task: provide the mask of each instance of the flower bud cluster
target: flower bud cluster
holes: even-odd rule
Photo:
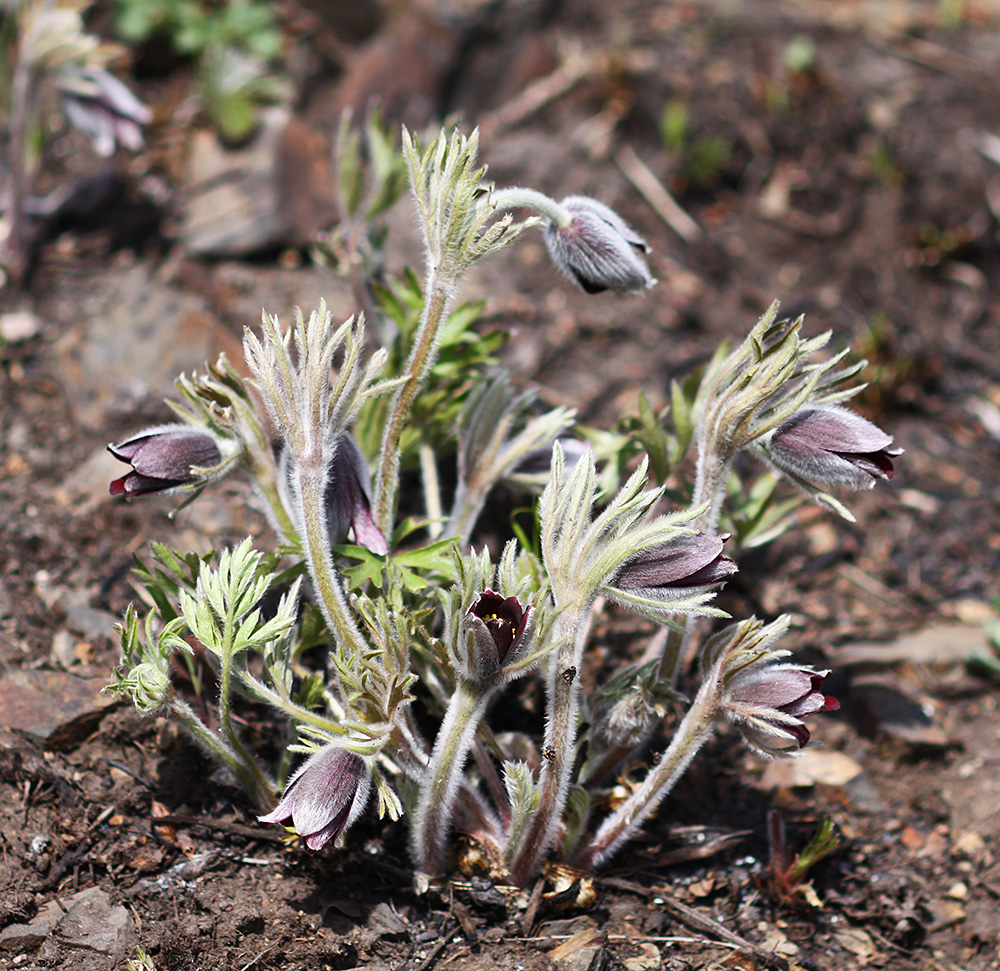
[[[737,453],[752,450],[788,479],[830,505],[827,488],[867,488],[894,475],[893,438],[840,404],[854,392],[837,388],[858,369],[810,361],[828,338],[802,340],[799,321],[777,321],[774,305],[737,349],[719,354],[708,364],[696,398],[684,391],[686,432],[674,421],[678,457],[692,437],[698,447],[696,483],[690,507],[664,512],[665,488],[648,484],[649,461],[622,444],[598,478],[597,454],[609,440],[588,433],[594,448],[567,436],[575,413],[563,407],[544,412],[504,374],[472,374],[489,356],[473,357],[431,433],[414,416],[413,403],[430,388],[424,417],[436,409],[438,353],[463,271],[531,226],[499,215],[505,208],[532,207],[545,221],[544,240],[557,269],[588,293],[644,291],[653,285],[643,238],[606,205],[581,195],[555,201],[529,189],[494,190],[475,166],[477,139],[444,134],[424,149],[407,133],[402,145],[427,249],[429,280],[400,326],[400,342],[364,360],[362,318],[336,325],[325,304],[287,329],[266,315],[259,335],[247,333],[243,346],[252,378],[244,381],[222,361],[206,379],[180,383],[194,407],[181,423],[153,427],[108,449],[131,469],[110,486],[123,498],[198,489],[240,463],[250,474],[287,544],[272,560],[246,541],[218,556],[188,558],[156,547],[157,567],[143,575],[160,615],[150,614],[143,647],[132,611],[121,634],[126,669],[117,686],[142,709],[174,716],[257,797],[261,822],[292,825],[310,851],[338,843],[374,795],[380,816],[411,812],[412,852],[421,879],[445,871],[451,831],[469,832],[513,884],[528,887],[557,847],[575,867],[599,866],[648,819],[722,721],[728,721],[763,758],[794,756],[810,742],[810,717],[839,708],[823,688],[830,672],[783,660],[789,652],[773,648],[789,621],[740,621],[702,638],[692,619],[728,617],[713,600],[736,573],[743,518],[732,510],[734,542],[718,523]],[[273,706],[307,744],[289,749],[309,753],[281,793],[245,744],[232,701],[242,696]],[[519,522],[499,561],[467,545],[495,483],[521,475],[540,485],[535,537]],[[635,661],[597,684],[588,653],[594,620],[608,599],[663,625]],[[218,715],[209,726],[171,688],[168,663],[196,639],[219,674]],[[488,714],[509,682],[538,670],[543,738],[489,731]],[[642,433],[659,479],[677,478],[669,432],[647,406]],[[648,771],[606,815],[602,788],[632,757],[650,758]],[[397,523],[400,483],[415,483],[419,467],[424,502],[412,519]],[[327,673],[303,674],[304,648],[328,645]],[[676,691],[685,665],[695,662],[702,679],[688,701]],[[458,474],[439,476],[441,440],[447,440]],[[447,515],[441,483],[454,485],[452,512]],[[300,582],[315,607],[304,613],[299,601]],[[374,456],[381,438],[373,479],[362,455]],[[423,527],[428,538],[421,547],[411,537]],[[618,470],[634,466],[623,484]]]

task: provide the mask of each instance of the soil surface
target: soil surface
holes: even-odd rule
[[[1000,20],[989,0],[675,2],[655,0],[458,3],[430,14],[406,6],[362,40],[334,4],[278,5],[295,51],[296,115],[306,132],[330,135],[342,105],[378,95],[391,115],[420,126],[453,110],[483,127],[482,156],[499,185],[530,185],[557,196],[590,193],[615,208],[650,241],[657,287],[641,298],[587,297],[553,272],[537,234],[476,271],[463,297],[487,299],[485,324],[512,333],[504,354],[517,379],[537,385],[545,402],[576,405],[587,423],[605,425],[635,411],[640,392],[662,408],[672,379],[689,374],[724,337],[740,338],[771,301],[870,361],[860,409],[905,447],[894,482],[852,499],[854,526],[807,507],[798,530],[747,554],[723,604],[737,616],[793,613],[788,645],[807,661],[831,668],[842,711],[814,723],[821,746],[793,763],[760,764],[726,733],[707,748],[641,839],[598,875],[589,901],[586,878],[516,891],[474,873],[415,894],[403,827],[368,820],[351,831],[348,849],[311,855],[256,821],[244,797],[175,729],[101,696],[118,656],[112,625],[136,596],[129,570],[151,539],[194,550],[267,529],[236,483],[172,518],[169,498],[123,506],[107,499],[107,483],[121,471],[104,444],[170,416],[171,376],[233,347],[264,307],[283,316],[324,296],[345,316],[354,311],[346,285],[306,258],[300,222],[256,252],[201,258],[192,243],[189,156],[202,129],[190,64],[135,51],[132,81],[157,114],[144,153],[116,157],[105,201],[44,228],[24,291],[0,289],[5,333],[0,359],[0,968],[121,969],[139,944],[160,971],[204,969],[564,969],[619,971],[778,967],[971,971],[1000,969],[1000,677],[986,632],[996,623],[1000,492]],[[842,842],[795,893],[775,887],[775,832],[782,827],[791,850],[831,818]],[[39,192],[102,173],[86,145],[67,132],[48,145]],[[390,218],[389,272],[421,263],[405,198]],[[599,637],[608,651],[632,649],[651,631],[617,614]],[[249,715],[247,739],[264,751],[277,726]],[[639,193],[649,183],[666,188],[691,221]],[[94,28],[110,30],[109,10],[96,8]],[[660,121],[670,105],[675,127],[665,141]],[[305,214],[316,208],[285,185]]]

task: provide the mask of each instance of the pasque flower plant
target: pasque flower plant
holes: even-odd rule
[[[370,352],[361,315],[339,324],[325,305],[287,325],[271,314],[243,338],[249,379],[221,359],[204,374],[181,379],[181,423],[151,429],[110,448],[133,469],[111,487],[125,497],[205,487],[221,474],[243,468],[277,534],[281,548],[266,555],[250,542],[201,558],[153,546],[154,566],[139,575],[155,607],[142,629],[133,610],[122,625],[122,665],[114,688],[146,711],[172,716],[245,785],[263,822],[289,824],[312,850],[343,840],[372,797],[379,817],[407,818],[418,887],[448,872],[455,831],[479,843],[510,882],[526,887],[553,855],[584,868],[605,863],[655,812],[701,748],[727,720],[765,758],[793,756],[809,739],[809,719],[838,706],[821,688],[828,673],[778,659],[788,619],[736,621],[703,638],[693,619],[726,617],[713,600],[738,569],[739,546],[719,526],[737,454],[753,452],[826,504],[849,516],[831,489],[865,487],[892,474],[892,439],[842,406],[857,368],[814,359],[828,338],[801,339],[802,320],[781,321],[772,305],[741,345],[715,354],[690,400],[674,391],[677,437],[694,441],[696,470],[689,504],[670,509],[664,487],[651,484],[647,459],[619,450],[614,465],[628,470],[610,489],[597,453],[571,437],[571,409],[539,410],[532,393],[492,366],[461,372],[462,352],[484,363],[486,339],[469,330],[473,316],[456,302],[465,271],[534,228],[538,218],[515,224],[505,210],[527,207],[539,215],[555,266],[589,291],[642,291],[654,283],[643,258],[645,243],[619,216],[599,201],[574,195],[558,203],[534,189],[495,189],[476,165],[477,137],[443,133],[426,147],[404,132],[403,151],[428,257],[423,291],[411,310],[389,289],[383,307],[405,324],[389,346]],[[595,619],[609,602],[652,619],[664,632],[606,676],[590,672],[586,663]],[[506,524],[478,533],[493,488],[529,466],[538,485],[536,542],[521,528],[497,555],[484,542]],[[217,671],[221,694],[208,719],[198,716],[171,681],[169,660],[197,639]],[[246,746],[232,713],[238,698],[270,706],[290,729],[285,757],[269,767]],[[490,731],[492,712],[513,681],[537,678],[545,710],[541,733]],[[626,800],[606,809],[605,788],[629,758],[647,761]],[[450,513],[437,471],[452,454],[457,466]],[[325,671],[304,667],[304,646],[327,646]],[[412,418],[422,395],[432,396],[442,420]],[[685,670],[696,680],[688,703],[677,689]],[[307,758],[286,783],[291,752]],[[548,472],[536,469],[543,448]]]

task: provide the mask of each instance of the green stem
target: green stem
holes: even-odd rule
[[[29,127],[34,120],[32,116],[37,88],[37,76],[23,50],[19,50],[12,83],[12,96],[7,165],[10,176],[10,200],[8,211],[10,227],[5,241],[0,244],[0,265],[5,265],[14,281],[18,283],[25,266],[24,241],[24,202],[30,190],[34,174],[29,167],[26,156]]]
[[[232,685],[232,672],[234,653],[233,637],[239,621],[234,615],[231,604],[224,625],[223,639],[220,655],[220,682],[219,711],[220,727],[225,739],[242,766],[239,777],[255,796],[268,791],[273,795],[274,791],[273,786],[261,770],[256,760],[241,742],[233,724],[231,703]]]
[[[465,482],[460,479],[454,497],[453,506],[444,535],[448,537],[454,537],[459,539],[463,547],[467,545],[471,533],[485,504],[486,496],[482,490],[469,488]]]
[[[572,214],[563,206],[537,190],[519,187],[512,187],[494,191],[492,198],[496,206],[496,211],[504,211],[517,208],[528,208],[554,223],[558,229],[565,229],[572,221]]]
[[[692,527],[703,533],[712,534],[716,532],[732,458],[728,455],[720,455],[712,437],[700,444],[692,502],[693,507],[705,505],[705,511],[691,523]],[[698,625],[698,616],[688,615],[685,619],[683,633],[671,629],[666,637],[660,657],[658,683],[670,690],[675,689],[680,669]]]
[[[444,528],[444,517],[439,478],[434,450],[429,444],[421,443],[419,453],[427,517],[429,521],[428,532],[431,540],[438,540]]]
[[[718,710],[719,689],[715,679],[709,679],[702,687],[680,725],[669,747],[638,789],[601,826],[591,842],[574,860],[574,865],[582,869],[594,869],[606,862],[655,810],[687,768],[691,761],[713,732],[713,723]]]
[[[408,416],[417,395],[423,387],[431,368],[435,362],[441,325],[445,321],[454,296],[454,287],[450,281],[440,279],[438,273],[432,270],[428,277],[425,302],[414,346],[406,366],[407,378],[392,400],[380,450],[379,463],[375,478],[375,498],[373,516],[376,524],[385,536],[391,536],[399,485],[399,443]]]
[[[463,768],[479,722],[493,693],[490,689],[483,689],[459,680],[436,739],[430,762],[421,785],[419,807],[413,833],[414,857],[421,872],[433,875],[442,871],[445,860],[446,840],[452,820],[454,806],[459,794]]]
[[[256,413],[249,403],[234,395],[231,400],[239,421],[240,431],[245,447],[251,474],[271,514],[272,523],[283,536],[286,542],[293,544],[298,541],[298,532],[288,511],[281,500],[277,484],[277,469],[271,444]]]
[[[353,655],[361,655],[366,647],[364,639],[350,612],[334,567],[325,510],[326,471],[322,457],[318,456],[314,461],[296,463],[294,474],[297,480],[303,527],[302,539],[303,549],[315,593],[327,624],[340,643]]]
[[[261,771],[252,758],[244,759],[214,732],[209,729],[186,703],[172,692],[167,702],[170,716],[192,735],[205,751],[231,771],[240,782],[251,794],[258,806],[264,809],[272,809],[277,798],[275,788]]]
[[[561,821],[576,751],[576,737],[578,725],[580,682],[578,674],[587,633],[589,608],[569,606],[558,617],[553,637],[561,644],[548,669],[546,720],[538,809],[513,851],[510,868],[512,882],[518,886],[526,886],[554,841]]]

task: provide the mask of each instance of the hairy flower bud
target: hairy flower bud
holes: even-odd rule
[[[562,200],[561,206],[573,216],[568,225],[560,226],[550,220],[543,233],[551,259],[562,274],[578,283],[587,293],[595,294],[609,289],[625,292],[641,291],[656,284],[639,253],[649,252],[644,240],[609,207],[589,197],[573,196]]]
[[[677,536],[669,542],[637,554],[626,562],[612,580],[610,587],[657,601],[668,601],[687,596],[695,589],[712,587],[723,582],[739,570],[736,563],[721,552],[728,535],[714,536],[700,533]]]
[[[505,598],[497,592],[487,590],[480,594],[462,620],[459,632],[460,673],[466,680],[476,683],[484,683],[494,680],[505,666],[521,659],[530,644],[534,628],[532,606],[522,607],[515,597]]]
[[[811,668],[794,664],[749,665],[736,674],[726,686],[723,702],[726,715],[738,728],[750,748],[765,758],[791,754],[808,743],[811,734],[801,719],[810,715],[839,709],[837,700],[822,693],[820,687],[830,670],[816,671]]]
[[[890,447],[894,439],[872,423],[843,407],[828,405],[805,405],[761,443],[762,452],[777,469],[795,479],[821,489],[840,486],[856,490],[872,488],[878,479],[891,479],[894,473],[892,458],[900,454],[902,449]]]
[[[111,157],[118,143],[133,151],[137,151],[143,147],[142,126],[150,122],[153,114],[119,79],[101,68],[85,67],[65,70],[60,78],[60,85],[66,117],[74,127],[87,137],[96,153],[102,157]]]
[[[332,743],[311,756],[291,778],[277,807],[271,812],[258,818],[261,822],[285,824],[291,822],[310,850],[319,850],[331,839],[336,840],[357,818],[367,802],[371,783],[370,770],[364,758]]]
[[[187,486],[194,486],[207,481],[209,477],[198,470],[209,470],[219,466],[223,458],[217,439],[209,433],[191,425],[175,424],[153,427],[119,444],[108,444],[107,449],[119,460],[130,464],[133,470],[110,484],[110,494],[127,499],[153,493],[170,493]]]
[[[369,473],[359,447],[351,435],[345,432],[337,440],[335,452],[328,468],[325,495],[327,526],[332,543],[336,545],[345,541],[353,528],[355,541],[378,555],[385,555],[389,549],[386,540],[372,519],[369,492]],[[286,447],[281,454],[278,481],[282,500],[294,520],[298,522],[297,508],[292,500],[290,484],[290,450]]]

